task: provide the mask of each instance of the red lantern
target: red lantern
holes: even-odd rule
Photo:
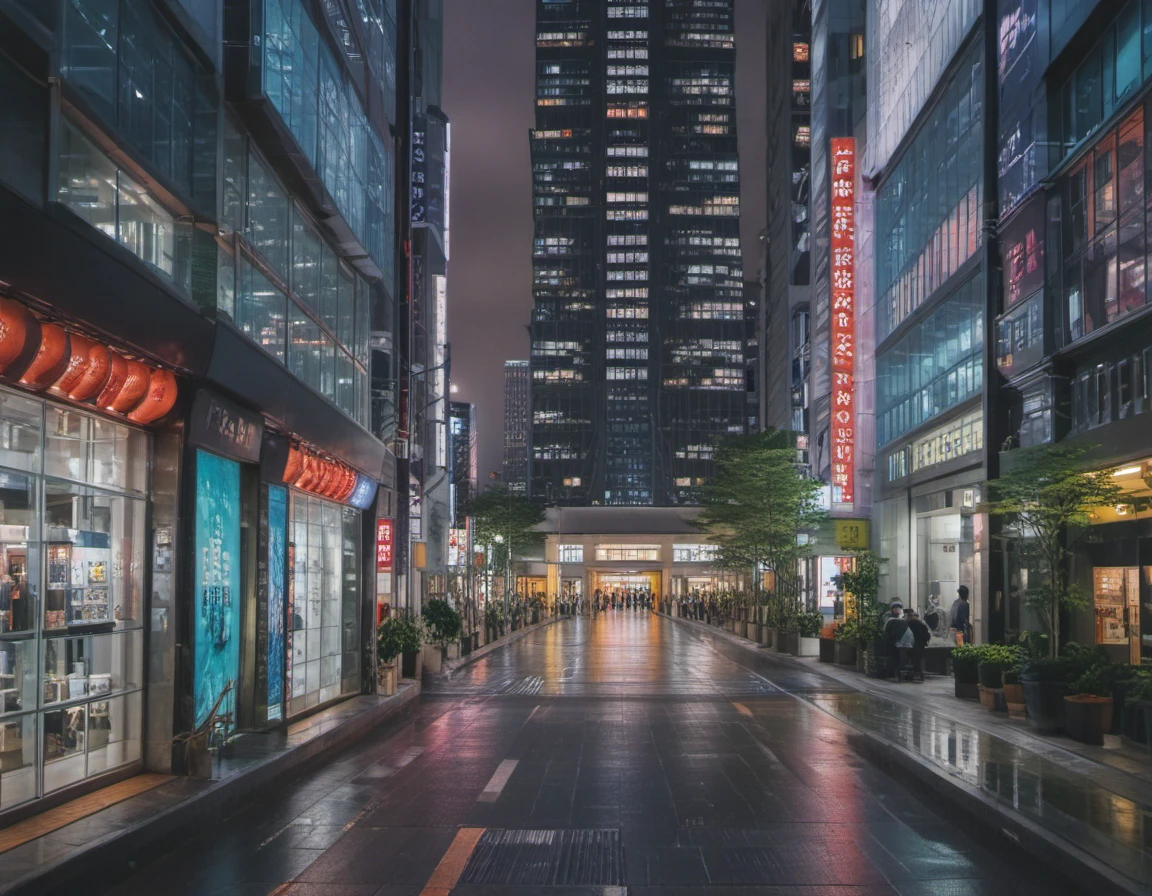
[[[124,384],[112,404],[112,410],[118,413],[126,414],[133,409],[142,401],[148,390],[150,381],[151,368],[141,362],[130,359],[127,363],[127,371]]]
[[[293,484],[300,476],[303,470],[304,456],[299,446],[291,445],[289,448],[288,455],[282,481],[286,483]]]
[[[128,371],[128,363],[126,358],[111,350],[110,355],[110,370],[108,378],[102,390],[96,400],[97,405],[104,410],[112,410],[114,402],[124,386]]]
[[[132,421],[139,424],[151,423],[165,416],[175,404],[178,393],[176,377],[171,371],[163,369],[153,369],[150,374],[147,394],[141,403],[127,417]]]
[[[66,395],[78,384],[88,368],[90,354],[93,343],[91,339],[76,333],[69,333],[69,359],[64,371],[51,387],[52,391]]]
[[[39,347],[33,360],[19,380],[21,384],[36,390],[42,390],[47,388],[60,377],[69,364],[70,358],[69,337],[67,332],[55,324],[40,323],[41,338]]]
[[[92,341],[88,353],[88,362],[78,381],[67,393],[72,400],[83,402],[91,399],[102,391],[110,376],[112,364],[111,359],[111,353],[106,345]]]
[[[40,340],[40,326],[38,321],[25,306],[11,299],[0,299],[0,372],[13,377],[23,372],[32,361],[39,348]]]

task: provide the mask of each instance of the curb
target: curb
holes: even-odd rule
[[[1063,875],[1097,896],[1108,894],[1146,896],[1152,892],[1152,887],[1130,878],[1083,850],[1072,841],[1050,831],[1022,816],[1007,811],[979,789],[946,774],[907,750],[903,745],[857,726],[849,719],[777,685],[785,694],[836,719],[851,729],[847,740],[859,754],[931,804],[926,798],[944,799],[961,815],[976,835],[1003,834],[1007,845],[1023,849],[1046,866]],[[789,661],[793,665],[801,665],[798,658],[766,649],[746,639],[705,623],[668,615],[670,619],[704,635],[722,635],[721,640],[750,653]],[[805,664],[804,668],[822,675],[826,680],[842,683],[837,679]]]
[[[572,618],[568,616],[561,616],[543,621],[517,631],[487,644],[458,659],[444,662],[441,669],[436,673],[423,676],[433,682],[449,681],[454,672],[486,656],[497,649],[506,646],[558,622]]]
[[[365,735],[417,698],[422,690],[420,682],[405,680],[401,690],[354,717],[319,734],[300,746],[288,749],[253,765],[247,770],[220,780],[198,793],[144,821],[89,843],[65,855],[56,863],[0,885],[2,896],[50,896],[73,892],[78,878],[108,873],[104,885],[112,885],[123,870],[139,856],[151,850],[148,860],[163,854],[195,835],[194,827],[202,829],[223,817],[237,804],[271,782],[297,771],[321,755],[349,744]]]

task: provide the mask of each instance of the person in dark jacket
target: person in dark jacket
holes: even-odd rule
[[[901,664],[900,657],[900,646],[909,630],[908,624],[902,616],[903,607],[901,601],[893,601],[890,606],[890,613],[884,624],[882,638],[889,659],[888,678],[899,681]]]
[[[931,639],[931,631],[925,621],[910,607],[905,616],[915,641],[911,654],[913,681],[924,682],[924,660],[926,648]]]
[[[969,590],[967,586],[961,584],[957,590],[958,599],[952,605],[950,626],[952,630],[963,635],[963,644],[973,644],[970,620]]]

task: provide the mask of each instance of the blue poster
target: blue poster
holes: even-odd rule
[[[271,485],[268,489],[268,525],[267,666],[267,717],[269,721],[282,718],[284,693],[286,604],[286,562],[287,489]]]
[[[207,720],[214,704],[230,681],[235,688],[221,704],[219,713],[230,712],[235,723],[235,689],[239,671],[240,569],[240,469],[238,463],[203,451],[197,451],[195,554],[194,687],[195,724],[198,728]]]

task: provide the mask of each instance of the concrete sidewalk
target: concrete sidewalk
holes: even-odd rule
[[[853,669],[778,653],[705,622],[669,617],[711,639],[719,651],[737,661],[741,655],[750,670],[771,682],[776,668],[781,688],[857,729],[856,748],[909,784],[935,799],[944,798],[971,821],[1003,836],[1096,892],[1152,894],[1152,765],[1144,755],[1128,747],[1091,747],[1066,738],[1035,735],[1028,725],[954,696],[951,677],[933,676],[923,685],[869,679]]]
[[[0,853],[0,893],[4,896],[44,896],[73,889],[78,879],[100,873],[100,868],[122,866],[155,848],[162,852],[192,833],[214,824],[262,787],[297,770],[321,754],[343,747],[383,723],[420,695],[420,683],[404,679],[394,697],[360,696],[345,701],[276,732],[246,734],[235,741],[228,757],[213,761],[213,779],[176,778]]]

